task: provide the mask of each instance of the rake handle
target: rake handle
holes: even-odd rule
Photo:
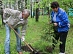
[[[11,25],[7,23],[10,28],[17,34],[20,39],[23,39],[21,37],[14,29]],[[34,51],[25,41],[24,42],[29,48],[32,52]]]

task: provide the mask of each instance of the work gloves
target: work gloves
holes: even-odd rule
[[[7,23],[9,21],[7,20],[3,20],[4,23]]]
[[[21,39],[21,41],[25,41],[25,36],[22,36]]]

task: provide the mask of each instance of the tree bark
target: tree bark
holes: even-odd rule
[[[36,17],[36,22],[38,22],[39,16],[39,8],[36,8],[36,14],[35,19]]]

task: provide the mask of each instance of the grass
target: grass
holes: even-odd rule
[[[40,16],[39,21],[40,22],[35,22],[35,18],[30,18],[28,19],[28,23],[25,39],[26,37],[26,42],[31,44],[34,48],[37,48],[44,51],[45,46],[49,44],[49,42],[45,42],[45,41],[40,39],[40,38],[42,34],[42,29],[45,28],[45,25],[48,24],[48,16]],[[66,53],[69,54],[73,54],[72,51],[73,53],[73,27],[72,29],[73,22],[71,18],[68,19],[70,19],[71,27],[68,34],[66,44]],[[5,27],[1,25],[1,22],[0,20],[0,24],[1,26],[0,27],[0,54],[5,54],[4,52],[4,48],[5,34]],[[13,31],[11,31],[11,35],[10,39],[11,39],[10,43],[11,49],[10,47],[11,53],[12,54],[17,54],[16,47],[16,39],[15,35]],[[58,54],[58,49],[59,51],[58,47],[54,50],[53,54]],[[28,52],[24,52],[24,54],[30,54]],[[50,54],[49,52],[48,54]],[[23,44],[23,43],[22,42],[22,44]]]

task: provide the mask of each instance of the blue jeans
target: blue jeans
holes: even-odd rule
[[[6,24],[5,26],[6,30],[6,34],[5,45],[5,54],[10,54],[10,34],[11,28]],[[18,34],[14,34],[16,35],[17,46],[17,51],[20,52],[21,50],[21,40],[17,35]],[[18,33],[20,33],[19,29],[17,28],[14,30]]]

